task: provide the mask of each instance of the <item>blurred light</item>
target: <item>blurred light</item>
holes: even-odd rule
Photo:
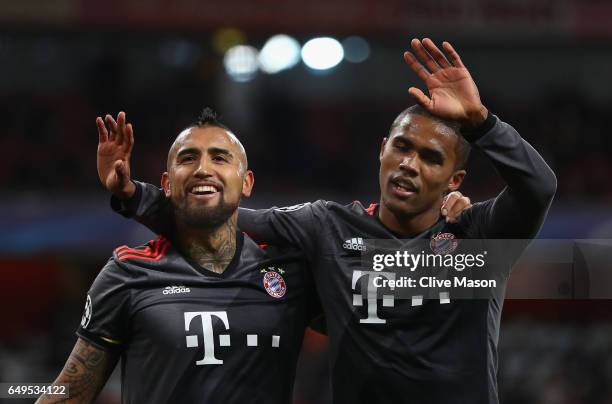
[[[309,40],[302,48],[301,53],[302,58],[305,64],[309,67],[316,70],[324,70],[332,68],[341,62],[344,55],[344,51],[341,44],[335,39],[328,37],[321,37]]]
[[[364,61],[369,57],[370,53],[370,46],[366,40],[358,36],[352,36],[345,39],[342,43],[344,50],[344,58],[348,61],[352,63],[360,63]]]
[[[232,80],[239,82],[245,82],[254,78],[258,68],[258,52],[254,47],[243,45],[239,45],[229,49],[224,56],[224,66],[227,73]]]
[[[280,34],[272,37],[266,42],[259,55],[259,61],[261,70],[266,73],[273,74],[292,67],[296,65],[300,59],[300,43],[295,39],[286,35]]]
[[[235,28],[225,28],[219,30],[214,33],[213,38],[213,47],[218,53],[223,54],[231,48],[235,46],[240,45],[246,43],[246,35],[241,31]]]

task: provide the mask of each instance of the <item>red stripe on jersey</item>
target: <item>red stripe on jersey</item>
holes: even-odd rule
[[[169,244],[168,240],[162,236],[155,240],[151,240],[145,247],[139,249],[135,249],[124,246],[120,247],[115,250],[118,260],[124,260],[132,258],[134,259],[154,261],[160,260],[163,256]]]
[[[126,253],[141,254],[139,255],[148,256],[154,255],[157,253],[158,247],[158,241],[156,240],[151,240],[146,246],[139,248],[130,248],[126,246],[122,250],[117,252],[117,255],[122,255]],[[155,251],[152,250],[150,245],[156,246],[155,247]]]
[[[373,216],[375,212],[378,205],[377,203],[371,203],[367,209],[366,208],[367,213],[371,216]]]

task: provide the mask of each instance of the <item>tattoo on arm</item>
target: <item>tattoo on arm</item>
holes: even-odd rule
[[[79,337],[62,371],[54,383],[61,384],[68,384],[69,394],[68,398],[61,398],[45,395],[41,396],[36,403],[66,403],[73,404],[90,403],[94,401],[112,372],[120,355],[97,347],[84,340]]]

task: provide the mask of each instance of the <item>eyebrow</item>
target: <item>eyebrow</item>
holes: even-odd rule
[[[213,155],[223,155],[227,157],[229,159],[233,159],[234,155],[229,150],[221,148],[215,147],[210,147],[209,149],[208,147],[208,152]]]
[[[195,148],[186,148],[178,151],[176,155],[176,158],[178,158],[184,155],[191,154],[199,154],[199,149]]]
[[[437,149],[429,147],[419,147],[419,153],[423,153],[437,159],[440,159],[440,161],[445,161],[445,154],[441,151]],[[396,135],[393,139],[394,143],[397,139],[397,141],[402,142],[410,146],[414,146],[414,143],[408,138],[401,135]]]
[[[224,155],[229,159],[233,159],[234,155],[228,150],[223,148],[215,147],[211,147],[206,150],[213,155]],[[177,153],[176,158],[178,158],[184,155],[191,154],[200,154],[200,149],[193,147],[182,149]]]

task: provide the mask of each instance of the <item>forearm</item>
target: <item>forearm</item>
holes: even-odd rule
[[[472,133],[467,136],[474,146],[482,151],[492,163],[506,184],[506,187],[495,200],[492,205],[488,222],[491,235],[498,236],[504,236],[508,235],[518,238],[533,237],[538,231],[552,201],[556,190],[556,178],[554,173],[546,163],[540,154],[519,135],[515,129],[491,115],[480,130]]]
[[[483,128],[486,132],[475,133],[478,139],[472,139],[473,145],[484,153],[493,164],[507,185],[510,192],[515,193],[520,201],[535,203],[541,207],[547,207],[551,202],[556,190],[556,178],[554,173],[541,156],[531,145],[524,140],[512,126],[491,115]],[[486,130],[488,125],[493,125],[490,129]]]
[[[69,398],[43,395],[35,402],[48,404],[53,403],[84,404],[93,402],[103,387],[114,368],[118,360],[118,354],[99,348],[80,338],[79,338],[58,378],[54,382],[54,384],[64,384],[68,385]]]
[[[171,228],[171,224],[170,215],[168,209],[168,201],[161,189],[151,184],[135,181],[135,192],[129,199],[121,199],[114,195],[111,197],[111,206],[113,210],[127,218],[134,219],[156,233],[168,234]]]

